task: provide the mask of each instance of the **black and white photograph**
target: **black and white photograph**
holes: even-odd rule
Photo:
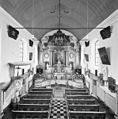
[[[118,47],[118,0],[0,0],[0,119],[118,119]]]

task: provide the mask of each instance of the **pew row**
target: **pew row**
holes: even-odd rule
[[[66,95],[66,98],[69,99],[94,99],[96,98],[90,95]]]
[[[17,111],[12,110],[13,119],[26,119],[24,118],[31,119],[48,119],[49,117],[49,111],[19,111],[15,110]]]
[[[66,95],[89,95],[89,92],[78,92],[74,91],[76,92],[66,92]]]
[[[52,94],[52,91],[29,91],[29,94]]]
[[[53,91],[53,89],[49,88],[33,88],[30,90],[35,91],[43,91],[41,92],[46,91]]]
[[[105,119],[106,113],[107,112],[103,112],[89,111],[69,111],[69,119]]]
[[[65,92],[83,92],[90,91],[86,88],[80,88],[76,89],[66,89]]]
[[[98,104],[98,102],[94,99],[82,99],[84,100],[76,99],[78,100],[71,99],[67,99],[68,104],[74,105],[77,104],[82,104],[87,105],[94,104]]]
[[[80,105],[75,104],[77,105],[69,105],[68,107],[69,111],[99,111],[99,106],[101,105],[97,104],[86,105],[78,104]]]
[[[52,99],[52,95],[48,94],[43,94],[45,95],[41,94],[28,94],[24,96],[23,95],[23,99],[27,98],[38,99]]]
[[[50,105],[48,104],[19,104],[16,109],[16,110],[27,111],[49,111]]]
[[[48,99],[34,99],[30,98],[26,98],[20,101],[21,105],[22,103],[27,104],[50,104],[50,100]]]

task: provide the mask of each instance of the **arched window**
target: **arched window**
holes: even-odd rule
[[[95,65],[98,66],[100,62],[99,52],[98,51],[99,45],[99,41],[98,39],[95,43]]]
[[[21,41],[20,39],[20,56],[21,62],[23,62],[27,61],[27,41],[24,40],[26,39],[22,39]]]

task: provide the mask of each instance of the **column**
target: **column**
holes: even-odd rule
[[[64,51],[64,64],[66,67],[66,51]]]
[[[69,53],[70,52],[66,51],[66,66],[68,66],[69,58]]]
[[[52,51],[52,67],[54,64],[54,51]]]
[[[50,49],[49,54],[49,65],[52,66],[52,51]]]

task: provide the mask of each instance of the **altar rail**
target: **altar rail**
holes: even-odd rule
[[[65,85],[68,86],[66,85],[78,88],[83,88],[84,86],[82,80],[78,82],[70,80],[43,80],[41,83],[40,81],[33,86],[35,87],[45,87],[53,85]]]

